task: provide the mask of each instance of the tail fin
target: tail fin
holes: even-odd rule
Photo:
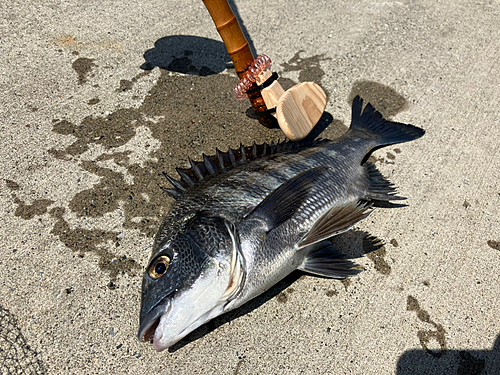
[[[362,111],[363,101],[360,96],[356,96],[353,101],[352,106],[352,120],[350,130],[355,130],[372,133],[375,137],[376,141],[376,147],[384,146],[392,144],[407,142],[420,138],[425,134],[424,130],[414,126],[390,121],[384,119],[380,112],[377,111],[369,102]]]

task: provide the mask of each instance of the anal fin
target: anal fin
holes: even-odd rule
[[[308,233],[306,237],[299,243],[299,249],[319,242],[346,231],[359,221],[363,220],[369,216],[371,212],[369,209],[371,207],[371,203],[350,202],[346,204],[334,206],[319,218]]]
[[[407,198],[403,197],[397,196],[397,192],[393,184],[383,177],[383,176],[373,163],[366,163],[365,165],[368,181],[368,188],[364,197],[368,200],[388,201],[397,200],[404,200]]]
[[[345,255],[338,252],[337,249],[328,242],[326,242],[324,246],[320,247],[316,250],[313,250],[305,259],[303,263],[299,268],[299,269],[312,274],[330,278],[343,279],[347,277],[354,276],[360,272],[360,270],[355,268],[357,265],[350,261],[345,259]]]

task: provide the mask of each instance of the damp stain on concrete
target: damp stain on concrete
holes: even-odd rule
[[[118,232],[95,229],[72,228],[63,217],[65,209],[61,207],[56,207],[50,211],[50,214],[56,221],[50,234],[58,236],[60,240],[66,247],[79,254],[81,258],[89,253],[99,256],[99,268],[108,273],[110,277],[111,281],[108,285],[112,290],[113,282],[116,281],[119,275],[126,274],[132,277],[136,276],[142,271],[142,267],[134,260],[124,256],[118,257],[108,249],[113,245],[116,245]]]
[[[152,72],[148,71],[143,72],[138,74],[130,80],[128,80],[124,79],[120,80],[120,85],[116,92],[123,92],[128,91],[132,89],[134,84],[135,83],[141,78],[150,74]]]
[[[291,294],[295,291],[295,289],[291,287],[288,288],[279,294],[278,295],[276,298],[279,303],[284,303],[288,302],[289,296]]]
[[[321,82],[325,74],[324,70],[321,67],[321,62],[324,61],[331,60],[331,58],[327,57],[323,54],[306,57],[302,57],[301,54],[305,51],[299,51],[287,62],[282,62],[283,71],[279,73],[295,72],[299,71],[299,76],[298,78],[299,82],[312,82],[321,86]],[[285,90],[291,87],[288,82],[284,82],[283,77],[278,80]],[[328,96],[329,94],[328,90],[323,86],[322,88]]]
[[[351,279],[350,278],[346,278],[339,281],[344,285],[344,287],[347,292],[349,285],[350,287],[351,281]]]
[[[124,92],[132,89],[133,85],[133,82],[129,80],[122,79],[121,81],[120,79],[120,84],[119,88],[115,91],[120,92]]]
[[[47,370],[38,353],[32,349],[24,336],[16,318],[11,312],[0,305],[0,374],[47,374]]]
[[[383,164],[395,164],[395,162],[393,161],[387,160],[383,157],[377,157],[373,155],[369,155],[371,156],[366,160],[374,164],[378,163]]]
[[[447,349],[446,340],[445,336],[446,332],[441,324],[434,322],[430,317],[429,313],[421,308],[416,298],[410,295],[407,298],[407,311],[412,311],[416,312],[417,318],[422,322],[430,324],[434,327],[434,330],[420,330],[417,332],[417,336],[423,349],[433,356],[437,358],[441,357]],[[429,348],[430,340],[435,340],[439,344],[440,350],[433,350]]]
[[[492,248],[492,249],[499,250],[500,252],[500,241],[490,240],[487,241],[488,246]]]
[[[94,59],[91,59],[82,57],[75,60],[72,64],[72,66],[76,73],[77,73],[79,85],[83,85],[87,81],[87,77],[94,67],[98,67],[94,63]]]
[[[335,296],[339,294],[337,290],[334,288],[335,289],[330,289],[326,291],[325,295],[328,297],[331,297]]]
[[[20,188],[19,184],[14,181],[7,179],[4,180],[6,185],[10,190],[15,190],[13,191],[20,190]]]
[[[363,250],[365,254],[374,264],[375,270],[380,273],[387,276],[391,273],[391,268],[384,258],[386,255],[386,250],[383,241],[373,236],[369,235],[363,239]]]
[[[49,206],[55,202],[49,199],[38,199],[34,200],[31,204],[27,204],[16,196],[15,194],[12,195],[14,203],[18,205],[15,212],[15,216],[21,217],[26,220],[29,220],[33,218],[38,215],[42,215],[46,213]]]
[[[256,121],[244,116],[250,104],[244,101],[235,101],[231,92],[238,78],[230,74],[194,75],[179,75],[160,69],[160,75],[138,108],[123,108],[106,115],[93,115],[85,117],[78,123],[62,118],[52,120],[53,132],[61,136],[71,136],[72,143],[65,148],[47,150],[54,158],[77,164],[85,171],[99,177],[99,182],[91,188],[80,191],[69,202],[68,207],[55,207],[48,212],[56,220],[52,232],[69,248],[81,257],[91,252],[99,257],[99,266],[108,273],[113,284],[121,274],[136,275],[140,270],[139,264],[131,259],[122,259],[116,256],[115,245],[117,232],[99,228],[83,229],[68,222],[64,214],[67,210],[78,217],[99,217],[119,209],[123,218],[123,228],[138,231],[149,237],[153,237],[169,207],[170,200],[159,187],[169,185],[163,176],[162,171],[175,176],[175,167],[187,165],[187,156],[200,160],[201,153],[214,154],[214,145],[223,150],[229,146],[236,147],[242,142],[250,145],[254,140],[259,143],[284,138],[279,130],[265,128]],[[17,199],[19,216],[29,219],[47,212],[52,200],[38,200],[29,205]],[[80,57],[72,65],[78,74],[80,84],[90,79],[89,74],[96,65],[92,59]],[[144,145],[133,151],[122,148],[137,137],[141,128],[149,132]],[[304,69],[307,59],[297,58],[289,63],[289,69]],[[146,70],[121,85],[121,92],[142,77],[151,73]],[[85,160],[85,154],[92,145],[92,150],[103,150],[101,154]],[[191,56],[187,52],[185,64]],[[320,56],[310,61],[321,61]],[[16,186],[16,182],[11,181],[9,186]]]
[[[233,372],[233,375],[238,375],[242,364],[243,364],[244,360],[244,358],[239,358],[239,359]]]
[[[276,298],[279,303],[286,303],[288,301],[288,297],[286,293],[285,292],[281,292]]]

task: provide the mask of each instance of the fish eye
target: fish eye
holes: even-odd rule
[[[149,271],[149,276],[153,279],[157,279],[163,276],[166,272],[169,266],[171,259],[167,256],[163,255],[163,256],[158,257],[156,261],[150,266]]]

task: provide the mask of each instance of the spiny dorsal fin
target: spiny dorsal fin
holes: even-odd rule
[[[170,189],[162,187],[160,187],[163,191],[171,197],[175,199],[177,199],[179,198],[181,194],[178,190],[174,189]]]
[[[241,146],[235,149],[228,148],[228,152],[222,152],[217,149],[215,155],[209,156],[203,154],[203,161],[194,161],[189,158],[190,168],[176,168],[181,179],[176,180],[164,173],[165,176],[175,189],[163,189],[168,194],[177,200],[186,190],[195,185],[198,181],[207,179],[211,175],[230,170],[242,165],[267,156],[300,149],[308,147],[313,147],[327,141],[320,139],[312,141],[308,140],[300,142],[283,141],[276,144],[273,142],[270,144],[264,143],[259,145],[254,142],[252,146]]]
[[[355,224],[369,216],[371,212],[367,210],[371,207],[371,203],[350,202],[346,204],[335,206],[322,215],[315,223],[304,239],[299,244],[299,249],[327,239],[333,236],[346,231]]]

